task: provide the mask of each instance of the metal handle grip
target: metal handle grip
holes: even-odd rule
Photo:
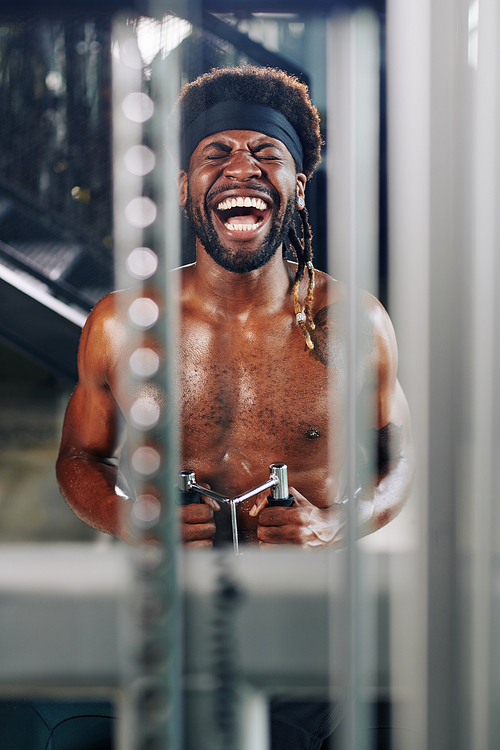
[[[181,471],[178,476],[179,488],[179,504],[184,505],[199,503],[201,503],[201,498],[199,492],[190,488],[190,484],[196,482],[195,472],[185,471]]]
[[[283,507],[291,507],[293,504],[293,496],[289,492],[288,486],[287,465],[283,463],[275,463],[270,465],[270,475],[278,480],[271,490],[271,494],[268,498],[268,503],[270,507],[282,506]]]

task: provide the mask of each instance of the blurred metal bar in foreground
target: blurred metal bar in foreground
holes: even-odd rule
[[[131,352],[128,371],[122,375],[137,395],[128,415],[128,452],[136,497],[129,524],[136,534],[137,549],[130,553],[136,567],[136,580],[131,592],[130,616],[140,624],[140,634],[134,647],[135,669],[127,686],[128,709],[120,726],[120,739],[123,749],[154,747],[175,750],[181,746],[180,601],[177,577],[177,524],[175,487],[178,469],[174,374],[176,367],[177,295],[170,269],[178,264],[180,253],[180,233],[175,180],[177,160],[177,131],[173,121],[167,122],[180,87],[180,75],[174,55],[168,56],[178,46],[165,43],[146,74],[139,32],[147,20],[122,16],[115,19],[113,26],[114,202],[115,247],[118,285],[132,290],[119,297],[122,318],[128,322],[127,346]],[[166,32],[180,21],[150,3],[149,13]],[[149,414],[141,408],[141,396],[148,388],[155,394],[155,409]],[[152,369],[136,365],[145,356],[155,356],[157,346],[169,356],[156,356],[157,365]],[[158,507],[154,517],[145,524],[142,509]]]
[[[471,730],[470,745],[477,750],[486,750],[499,745],[499,725],[494,723],[498,708],[498,697],[492,689],[499,677],[494,671],[497,634],[492,628],[494,565],[495,509],[498,480],[495,459],[498,449],[498,393],[500,374],[498,367],[498,356],[500,309],[497,299],[499,278],[498,255],[499,240],[498,209],[500,194],[499,140],[500,124],[499,102],[500,98],[499,54],[500,16],[498,3],[493,0],[476,1],[468,6],[468,26],[462,56],[464,68],[466,50],[469,67],[477,64],[477,71],[470,71],[469,75],[475,76],[475,118],[471,129],[475,136],[472,184],[474,195],[472,203],[473,310],[471,355],[472,367],[473,448],[471,458],[472,545],[471,596],[471,649],[472,663],[470,680],[471,710]],[[477,61],[471,56],[474,32],[478,35]]]
[[[347,750],[368,748],[367,723],[368,687],[375,684],[372,668],[376,628],[375,608],[369,606],[365,591],[366,587],[365,574],[360,562],[356,539],[357,534],[356,481],[357,430],[360,424],[373,424],[373,415],[358,414],[357,357],[357,329],[358,289],[363,288],[377,294],[378,254],[378,152],[379,116],[379,25],[377,16],[368,11],[360,11],[347,15],[331,15],[328,28],[328,150],[329,218],[328,271],[346,286],[345,345],[348,359],[348,382],[345,395],[345,409],[347,417],[345,473],[345,495],[353,501],[348,503],[348,546],[343,575],[343,624],[341,629],[333,628],[330,646],[332,675],[331,694],[334,701],[340,687],[337,680],[339,662],[344,658],[342,679],[346,697],[346,719],[342,726],[341,746]],[[332,573],[339,574],[338,560],[334,566],[332,554]]]
[[[415,494],[421,509],[416,526],[416,552],[409,571],[407,604],[412,618],[395,602],[399,616],[393,620],[395,632],[407,623],[404,640],[406,657],[394,662],[407,697],[399,707],[399,723],[407,729],[400,734],[397,747],[436,750],[484,750],[498,746],[499,663],[496,657],[499,621],[493,598],[496,589],[498,518],[495,500],[499,479],[495,458],[498,451],[499,311],[496,295],[499,278],[497,255],[498,239],[498,50],[499,22],[496,2],[460,0],[404,4],[388,1],[389,130],[391,233],[391,310],[398,334],[405,385],[413,417],[419,472]],[[403,640],[395,634],[392,647],[402,654]]]
[[[429,356],[430,162],[430,0],[412,0],[404,3],[388,0],[387,10],[388,172],[389,196],[389,303],[399,347],[399,376],[408,399],[411,414],[417,469],[413,491],[403,515],[406,519],[405,554],[390,557],[390,634],[391,684],[394,724],[392,739],[397,750],[420,750],[427,746],[427,590],[428,584],[427,537],[429,409]],[[401,550],[401,538],[396,544]]]

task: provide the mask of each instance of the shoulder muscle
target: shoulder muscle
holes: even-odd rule
[[[81,337],[78,356],[79,381],[82,386],[105,386],[109,385],[110,372],[115,368],[126,334],[125,327],[121,319],[117,292],[103,298],[92,310],[86,322]]]

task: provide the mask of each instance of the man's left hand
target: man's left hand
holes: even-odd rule
[[[346,508],[342,505],[336,505],[326,508],[319,508],[311,503],[300,493],[294,488],[290,486],[289,491],[293,495],[294,503],[292,507],[265,507],[268,502],[264,499],[260,500],[250,511],[250,516],[258,516],[257,538],[261,547],[288,544],[297,545],[305,549],[319,548],[325,546],[341,547],[344,541],[344,530],[346,522]]]

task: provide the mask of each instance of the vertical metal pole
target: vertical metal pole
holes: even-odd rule
[[[343,666],[346,701],[346,716],[341,746],[349,750],[360,750],[368,743],[363,703],[367,701],[366,693],[360,698],[370,671],[361,626],[360,577],[363,573],[359,566],[357,543],[357,508],[354,498],[357,487],[356,447],[357,443],[357,324],[358,290],[361,283],[376,292],[377,241],[378,91],[378,24],[376,18],[366,11],[350,15],[334,16],[329,21],[327,48],[328,52],[328,155],[329,207],[329,272],[345,284],[347,305],[346,316],[346,346],[348,361],[348,381],[345,394],[346,433],[347,437],[345,467],[346,494],[351,500],[348,505],[347,547],[345,561],[345,582],[343,643],[336,637],[332,642],[332,652],[343,648],[345,662]],[[373,633],[375,621],[364,632]],[[339,660],[332,654],[332,664]]]
[[[179,416],[177,410],[177,367],[179,308],[179,275],[171,271],[180,265],[181,247],[180,211],[178,203],[177,176],[180,163],[179,150],[179,124],[173,109],[181,87],[181,71],[178,51],[175,47],[169,52],[160,51],[152,65],[152,95],[155,102],[152,136],[158,160],[158,168],[155,173],[154,189],[158,207],[158,219],[155,225],[155,242],[162,262],[157,283],[162,295],[164,310],[160,335],[165,347],[165,363],[163,378],[168,414],[160,437],[166,447],[163,471],[159,479],[163,500],[163,520],[161,526],[161,538],[164,554],[164,564],[158,580],[168,598],[170,609],[158,638],[167,660],[164,665],[164,684],[168,699],[165,721],[165,750],[179,750],[183,747],[182,726],[183,707],[182,692],[182,618],[179,584],[179,536],[176,493],[174,489],[177,483],[179,464]],[[161,21],[165,34],[179,28],[180,19],[167,15],[164,2],[150,2],[149,15]]]
[[[122,733],[124,749],[149,748],[176,750],[180,749],[181,695],[179,599],[177,575],[177,532],[174,488],[177,477],[177,429],[175,388],[177,316],[177,298],[174,274],[168,273],[179,257],[179,223],[175,188],[177,135],[174,123],[166,130],[167,118],[179,90],[179,74],[174,63],[169,66],[162,53],[146,77],[137,41],[137,18],[115,20],[113,50],[115,65],[114,87],[115,181],[115,232],[119,265],[118,275],[124,286],[135,286],[135,299],[123,313],[131,324],[131,372],[140,388],[149,382],[153,393],[160,393],[153,409],[141,410],[140,394],[127,416],[131,428],[129,433],[131,466],[138,492],[131,521],[136,527],[138,547],[134,555],[137,572],[136,590],[133,594],[133,616],[137,622],[136,671],[128,686],[130,710]],[[161,360],[148,340],[164,343],[168,368],[162,369]],[[141,508],[147,506],[149,522],[146,526]],[[148,148],[140,141],[144,131],[148,136]],[[132,181],[127,173],[138,174],[143,178]],[[141,343],[139,331],[148,332]],[[171,153],[174,165],[167,163]],[[156,355],[156,366],[150,366]],[[151,509],[157,512],[151,520]]]
[[[234,553],[239,555],[239,548],[238,529],[237,522],[236,505],[232,500],[230,503],[231,517],[233,544]]]
[[[351,500],[348,506],[348,557],[347,574],[349,626],[348,643],[349,664],[348,679],[347,736],[347,747],[351,750],[357,749],[358,691],[357,677],[358,659],[357,619],[358,611],[356,529],[357,516],[356,505],[353,501],[356,489],[356,323],[357,316],[356,303],[357,231],[356,179],[357,173],[356,112],[356,37],[355,16],[351,16],[349,20],[348,34],[349,46],[349,127],[350,131],[349,158],[349,233],[347,291],[348,295],[348,339],[347,343],[348,359],[348,385],[347,404],[348,408],[347,445],[347,465],[348,469],[347,494]]]
[[[490,738],[490,678],[491,644],[490,636],[492,576],[493,467],[495,439],[494,428],[495,402],[498,397],[494,380],[496,312],[495,302],[496,290],[495,258],[498,241],[498,210],[499,188],[498,184],[499,92],[498,64],[499,22],[498,3],[493,0],[481,0],[479,7],[475,148],[473,275],[473,341],[472,358],[473,367],[472,386],[473,390],[472,521],[473,562],[471,599],[472,611],[471,653],[472,657],[471,692],[472,701],[471,744],[476,750],[487,750],[492,746]]]
[[[495,680],[492,618],[492,536],[495,519],[493,498],[495,470],[498,358],[497,304],[498,264],[495,259],[498,227],[498,46],[499,20],[497,4],[489,1],[445,0],[402,4],[388,0],[389,52],[390,149],[392,266],[397,269],[391,299],[398,304],[395,319],[401,346],[409,349],[402,358],[419,375],[406,386],[413,417],[419,468],[418,492],[424,485],[427,464],[429,494],[427,563],[421,567],[428,580],[427,736],[408,748],[494,748],[499,740],[492,733],[491,689]],[[425,715],[415,702],[413,731],[425,725]],[[425,334],[429,331],[429,376],[425,377]],[[477,24],[470,23],[479,9],[479,61],[476,56]],[[416,652],[426,653],[424,635]],[[427,386],[429,403],[427,427],[425,406]],[[419,692],[424,693],[421,666]],[[427,256],[429,260],[429,277],[425,280]],[[426,507],[426,496],[422,490],[422,508]]]
[[[327,154],[328,196],[328,215],[330,219],[328,229],[328,266],[330,274],[346,283],[348,300],[346,347],[349,365],[347,386],[344,394],[346,421],[346,494],[352,498],[355,490],[355,410],[353,406],[353,378],[352,359],[355,351],[350,334],[355,325],[350,304],[355,297],[352,293],[353,279],[353,262],[355,271],[355,161],[353,129],[354,104],[353,39],[352,18],[348,15],[333,16],[329,19],[327,37],[327,120],[329,149]],[[332,700],[338,699],[333,690],[344,692],[346,708],[341,735],[341,750],[354,750],[356,743],[356,653],[355,627],[356,607],[355,575],[356,555],[352,509],[355,504],[349,503],[347,548],[344,558],[344,583],[342,629],[334,634],[331,645],[331,670],[338,669],[332,689]]]
[[[127,270],[127,261],[135,249],[142,246],[142,228],[135,223],[131,224],[127,218],[127,209],[142,196],[142,176],[133,173],[126,167],[126,155],[130,150],[138,147],[142,141],[142,111],[140,98],[142,85],[142,65],[132,29],[125,17],[118,16],[113,19],[111,44],[112,64],[113,142],[113,207],[115,274],[115,287],[119,289],[130,287],[133,282]],[[126,676],[121,703],[122,713],[118,726],[118,750],[134,750],[138,743],[139,731],[137,717],[136,684],[141,670],[136,658],[131,658],[132,672]],[[136,656],[139,649],[140,636],[133,607],[129,606],[125,614],[130,635],[129,646]],[[141,348],[142,333],[131,325],[128,331],[131,351]],[[134,444],[129,447],[132,454],[142,443],[141,435],[131,428],[130,441]],[[121,315],[127,321],[127,310],[124,305]],[[139,287],[141,281],[135,280]]]
[[[388,113],[389,294],[390,312],[397,336],[399,352],[399,376],[409,403],[417,467],[413,491],[403,515],[407,520],[404,555],[391,556],[390,585],[391,625],[390,651],[391,657],[391,689],[395,697],[393,745],[398,750],[420,750],[427,747],[427,680],[428,520],[429,371],[430,249],[430,0],[387,0],[387,91]]]
[[[474,263],[471,247],[471,148],[470,114],[474,106],[467,88],[467,47],[464,43],[468,9],[463,0],[440,0],[431,4],[430,153],[430,318],[429,398],[428,631],[428,746],[430,750],[467,750],[471,747],[470,674],[470,517],[473,477],[471,470],[474,406],[470,398],[474,367],[472,359],[474,307],[471,273]]]

